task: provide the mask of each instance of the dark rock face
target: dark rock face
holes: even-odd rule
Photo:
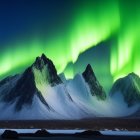
[[[81,136],[102,136],[102,134],[98,131],[86,130],[88,131],[85,131],[81,133],[76,133],[76,135]]]
[[[6,139],[18,139],[18,133],[16,131],[6,130],[5,130],[3,134],[2,133],[1,138]]]
[[[134,73],[131,73],[126,76],[126,77],[118,79],[113,85],[112,89],[110,91],[110,96],[113,96],[116,92],[117,94],[117,92],[122,94],[126,103],[129,105],[127,106],[131,106],[140,101],[140,80],[139,76]]]
[[[97,96],[98,99],[100,99],[104,100],[106,97],[105,90],[104,92],[103,88],[98,81],[94,73],[90,64],[88,64],[85,70],[82,74],[85,80],[89,86],[91,93],[93,96]]]
[[[10,103],[11,101],[11,103],[15,101],[18,97],[18,99],[16,103],[16,110],[20,110],[25,103],[27,104],[31,104],[32,102],[33,97],[35,92],[36,92],[36,88],[34,82],[34,76],[32,72],[31,67],[29,67],[23,74],[21,78],[17,81],[17,83],[13,89],[8,93],[10,94],[6,94],[3,99],[4,101]]]
[[[35,63],[33,65],[35,68],[41,71],[43,71],[41,70],[45,67],[43,66],[47,66],[46,77],[47,75],[46,79],[47,77],[48,83],[52,86],[54,86],[58,84],[62,83],[62,81],[58,75],[57,74],[56,68],[55,67],[52,61],[49,59],[48,59],[43,53],[41,57],[37,57]]]
[[[52,135],[51,134],[45,130],[40,130],[36,131],[34,135],[38,137],[44,137]]]
[[[18,111],[20,111],[24,105],[30,105],[32,104],[33,96],[36,94],[44,104],[48,107],[49,107],[40,93],[37,89],[35,85],[34,79],[34,75],[32,71],[32,67],[28,67],[30,68],[27,68],[21,77],[17,82],[16,84],[9,93],[4,95],[2,98],[3,101],[9,103],[11,103],[16,102],[15,106],[15,110]]]

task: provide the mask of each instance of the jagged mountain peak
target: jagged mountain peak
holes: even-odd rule
[[[93,74],[93,70],[91,65],[89,64],[88,63],[84,72],[92,72]]]
[[[53,63],[49,58],[48,59],[44,53],[40,56],[42,57],[37,56],[39,57],[36,57],[36,59],[32,66],[33,67],[39,70],[41,70],[46,66],[47,66],[47,70],[45,70],[49,73],[55,74],[56,76],[57,72],[57,71],[54,64]]]
[[[86,69],[87,70],[92,70],[92,66],[89,64],[87,64]]]
[[[140,77],[136,74],[133,72],[130,73],[126,76],[115,81],[117,82],[121,80],[122,81],[126,84],[128,85],[128,84],[132,86],[135,86],[135,83],[139,83],[140,85]]]
[[[89,63],[86,67],[85,71],[82,73],[84,77],[88,77],[88,79],[91,75],[92,77],[95,81],[97,80],[92,68],[92,67]]]
[[[52,61],[43,53],[42,52],[41,59],[46,63]]]
[[[128,79],[139,80],[140,79],[138,75],[133,72],[129,73],[126,77],[130,78]]]
[[[37,86],[39,84],[50,84],[52,86],[62,83],[62,81],[58,75],[55,66],[51,60],[44,55],[46,54],[42,54],[41,57],[37,57],[34,63],[33,62],[32,69],[34,74],[36,85]]]
[[[83,78],[84,78],[86,83],[88,83],[91,93],[94,97],[95,94],[97,97],[97,98],[102,99],[104,100],[106,97],[106,96],[105,92],[103,88],[100,84],[96,77],[90,64],[88,64],[85,70],[82,74]]]
[[[126,76],[133,76],[131,77],[135,76],[139,76],[133,72],[130,73]]]
[[[43,52],[40,58],[40,56],[36,57],[36,59],[34,63],[33,62],[33,66],[37,67],[36,68],[41,70],[41,68],[42,70],[45,65],[49,65],[55,69],[55,67],[52,61],[48,58],[46,56]]]

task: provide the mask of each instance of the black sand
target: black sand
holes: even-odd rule
[[[9,129],[64,129],[62,130],[67,129],[65,130],[72,129],[78,129],[95,130],[105,130],[103,129],[115,130],[116,128],[120,130],[138,131],[140,131],[140,119],[128,118],[94,118],[96,119],[78,120],[50,120],[52,121],[44,120],[19,120],[21,121],[14,120],[4,121],[0,121],[0,128]]]

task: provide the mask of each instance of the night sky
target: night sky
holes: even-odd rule
[[[75,73],[84,71],[85,67],[89,62],[91,64],[100,82],[105,88],[107,91],[111,86],[112,82],[118,78],[126,75],[132,71],[139,75],[140,75],[140,33],[140,0],[8,0],[1,0],[0,3],[0,79],[12,74],[20,73],[27,67],[32,64],[36,57],[44,53],[54,62],[59,73],[64,72],[67,78],[72,78]]]

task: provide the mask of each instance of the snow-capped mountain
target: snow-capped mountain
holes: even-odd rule
[[[139,76],[134,73],[131,73],[129,74],[125,77],[121,78],[116,81],[112,87],[111,92],[110,90],[110,95],[113,96],[114,94],[121,93],[123,96],[125,101],[128,105],[129,107],[134,105],[138,103],[140,103],[140,80]]]
[[[0,81],[0,120],[30,120],[45,119],[49,120],[56,119],[70,120],[90,118],[99,117],[113,117],[132,116],[135,112],[139,112],[139,105],[134,105],[135,102],[139,102],[139,89],[140,81],[138,76],[133,73],[129,74],[127,77],[117,80],[111,90],[110,96],[106,96],[105,92],[102,86],[101,86],[94,73],[91,66],[88,64],[85,70],[82,74],[79,73],[75,75],[73,79],[67,79],[63,73],[58,75],[55,67],[52,61],[43,54],[41,57],[37,57],[34,63],[30,66],[21,74],[16,75],[8,77]],[[125,100],[124,102],[123,97]]]
[[[95,76],[90,65],[89,64],[83,74],[78,74],[71,80],[65,80],[64,75],[62,80],[58,75],[56,69],[52,61],[43,54],[41,57],[37,57],[34,63],[29,67],[21,74],[10,77],[5,78],[4,80],[0,81],[0,110],[1,112],[0,119],[74,119],[89,118],[97,116],[102,116],[103,114],[94,109],[93,104],[93,99],[97,97],[98,98],[103,99],[105,98],[105,94],[103,89],[100,85]]]

